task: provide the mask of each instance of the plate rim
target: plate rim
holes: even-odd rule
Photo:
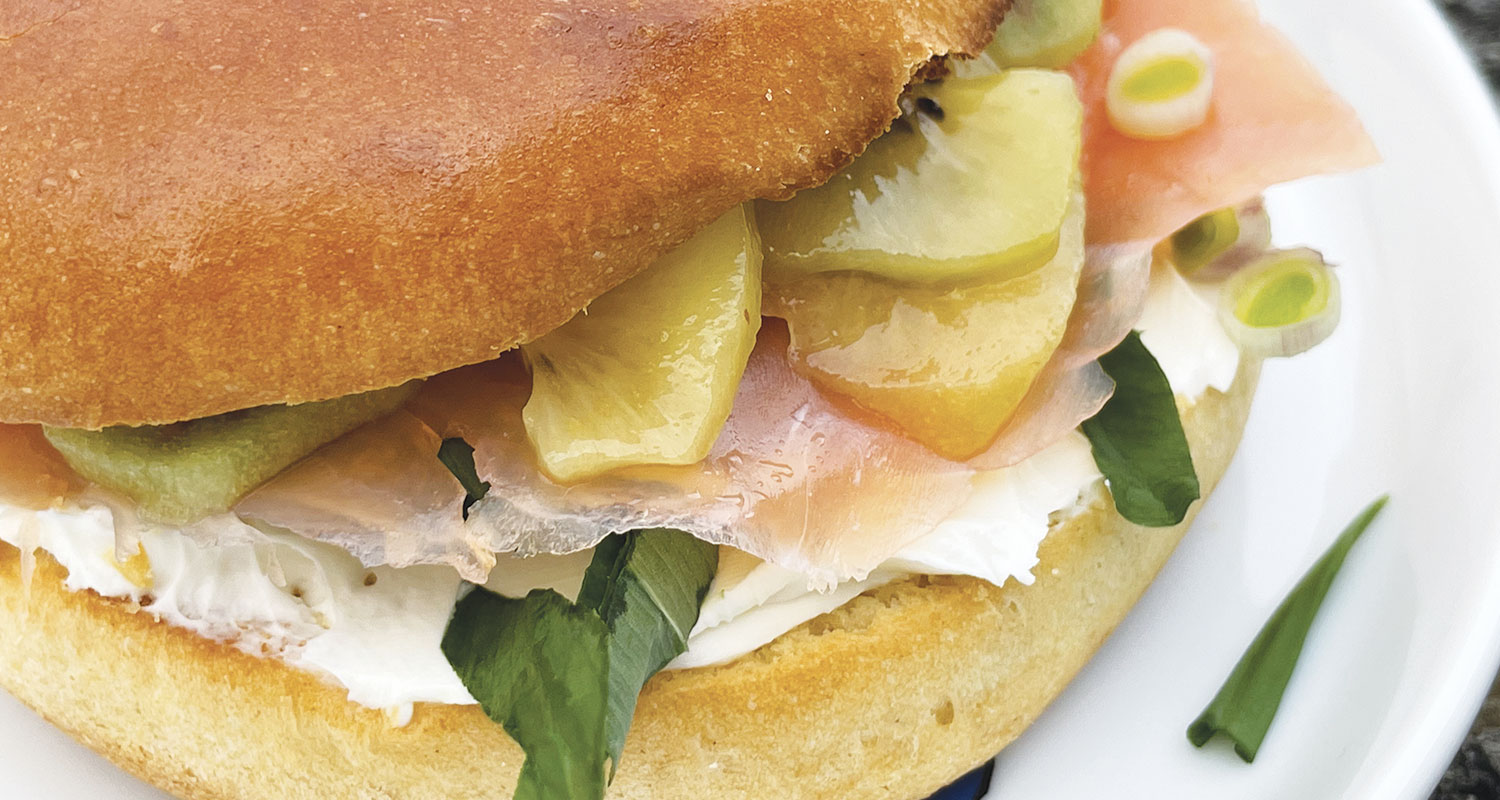
[[[1466,638],[1464,647],[1452,654],[1446,680],[1434,691],[1424,710],[1417,715],[1399,762],[1386,765],[1381,771],[1395,781],[1384,784],[1392,788],[1383,795],[1402,800],[1427,800],[1459,751],[1500,670],[1500,558],[1490,565],[1490,579],[1473,609],[1473,621],[1492,620],[1487,628],[1477,623],[1469,629],[1485,636]],[[1450,82],[1444,89],[1454,96],[1453,112],[1465,119],[1465,127],[1476,135],[1477,171],[1496,209],[1500,209],[1500,99],[1481,74],[1476,58],[1433,0],[1407,0],[1384,8],[1385,16],[1408,19],[1414,49],[1427,54]],[[1362,769],[1344,791],[1346,797],[1363,782]]]

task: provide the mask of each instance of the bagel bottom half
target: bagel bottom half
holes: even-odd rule
[[[671,800],[693,798],[921,798],[989,758],[1018,735],[1065,686],[1132,606],[1164,563],[1188,526],[1146,530],[1123,521],[1100,490],[1055,526],[1043,544],[1035,585],[993,585],[971,578],[914,578],[877,589],[728,665],[658,674],[644,690],[611,798]],[[0,685],[60,727],[146,781],[187,798],[510,798],[522,759],[519,749],[475,707],[417,706],[409,724],[396,728],[385,714],[350,704],[343,691],[275,660],[254,657],[154,620],[125,604],[63,589],[61,567],[41,553],[31,588],[21,585],[18,551],[0,543]],[[1259,369],[1248,363],[1229,393],[1210,391],[1184,412],[1185,425],[1205,490],[1219,481],[1240,439]]]

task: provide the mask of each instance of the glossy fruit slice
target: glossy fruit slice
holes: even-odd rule
[[[761,249],[748,205],[733,210],[636,277],[604,295],[567,324],[522,348],[533,372],[533,391],[524,411],[525,428],[547,473],[564,482],[578,481],[617,468],[642,464],[691,464],[703,458],[726,419],[760,323]]]
[[[766,247],[766,274],[782,282],[813,273],[858,270],[910,285],[1003,279],[1031,272],[1051,260],[1077,176],[1082,112],[1070,78],[1058,72],[1018,69],[1000,74],[946,80],[916,87],[906,99],[907,112],[851,166],[824,185],[801,192],[789,202],[758,202],[757,213]]]
[[[35,509],[44,509],[60,501],[82,487],[83,483],[44,437],[41,427],[36,425],[17,425],[0,423],[0,503]]]
[[[1100,32],[1103,0],[1014,0],[986,53],[1000,67],[1039,67],[1060,69],[1069,65],[1090,46]]]
[[[962,460],[984,449],[1004,425],[1061,341],[1075,298],[1085,255],[1083,239],[1084,217],[1081,199],[1076,190],[1055,256],[1045,267],[1023,276],[954,289],[901,287],[854,273],[814,276],[789,284],[774,283],[768,291],[767,314],[786,318],[791,332],[791,354],[796,368],[821,385],[889,418],[907,434],[945,457]]]
[[[298,406],[264,406],[202,419],[160,426],[117,427],[96,431],[44,428],[45,436],[81,476],[135,500],[143,517],[160,523],[185,524],[226,509],[246,493],[318,447],[367,422],[395,411],[417,391],[419,381],[398,387]]]

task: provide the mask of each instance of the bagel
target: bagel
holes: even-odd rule
[[[1169,528],[1141,528],[1122,519],[1102,488],[1056,523],[1044,541],[1032,586],[959,577],[920,577],[879,588],[727,665],[658,673],[643,691],[619,771],[607,797],[621,800],[780,797],[797,800],[867,797],[918,800],[985,761],[1022,732],[1093,654],[1154,578],[1192,521]],[[225,800],[260,798],[510,798],[522,760],[518,747],[475,706],[418,705],[409,724],[397,728],[384,713],[350,704],[343,690],[273,659],[258,658],[169,626],[114,600],[64,590],[62,570],[42,553],[29,591],[21,581],[17,550],[0,543],[0,685],[52,722],[137,776],[188,799]],[[1238,444],[1258,376],[1258,363],[1246,362],[1228,394],[1210,390],[1182,415],[1205,491],[1217,482]]]
[[[1068,684],[1152,581],[1227,468],[1244,429],[1263,357],[1209,296],[1228,271],[1265,260],[1271,225],[1256,197],[1272,182],[1367,164],[1374,152],[1353,114],[1243,0],[935,0],[18,0],[0,13],[0,687],[129,772],[183,798],[700,798],[924,798],[1007,747]],[[1139,138],[1108,115],[1133,41],[1181,25],[1202,119],[1172,140]],[[568,608],[556,594],[502,602],[475,586],[516,598],[584,576],[600,591]],[[622,455],[597,469],[554,470],[558,452],[599,453],[619,445]],[[828,245],[821,218],[898,237]],[[954,250],[901,249],[919,238],[963,240],[957,224],[987,234]],[[1017,61],[995,29],[1041,48]],[[648,675],[632,720],[620,706]],[[732,278],[744,293],[708,300]],[[593,661],[550,661],[550,648]]]

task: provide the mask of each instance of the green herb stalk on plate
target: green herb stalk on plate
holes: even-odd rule
[[[1187,730],[1188,740],[1200,748],[1214,736],[1222,733],[1232,741],[1236,752],[1246,763],[1253,762],[1275,716],[1298,660],[1311,625],[1333,581],[1350,550],[1386,504],[1389,496],[1382,496],[1369,505],[1351,522],[1278,607],[1246,651],[1216,696]]]

